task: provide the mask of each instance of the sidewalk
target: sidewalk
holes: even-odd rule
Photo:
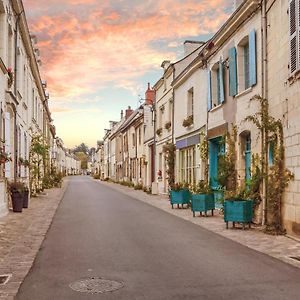
[[[291,258],[292,257],[299,257],[300,260],[300,242],[294,239],[284,236],[273,236],[265,234],[261,231],[260,227],[255,227],[249,230],[243,230],[239,228],[227,230],[223,218],[223,216],[216,212],[214,217],[199,217],[199,214],[194,218],[190,209],[177,209],[177,206],[172,209],[167,196],[148,195],[142,191],[112,183],[99,181],[99,183],[107,186],[127,195],[163,210],[171,214],[198,225],[208,230],[232,240],[257,251],[261,252],[281,260],[294,266],[300,268],[300,261]]]
[[[0,219],[0,276],[9,274],[10,278],[6,284],[0,285],[0,299],[14,299],[22,282],[30,269],[38,252],[51,223],[57,208],[63,196],[68,184],[68,180],[65,180],[61,189],[57,188],[46,190],[44,194],[30,200],[28,209],[23,209],[23,213],[13,213],[11,210],[8,215]]]

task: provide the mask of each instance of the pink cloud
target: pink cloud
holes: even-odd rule
[[[43,74],[48,81],[52,97],[57,101],[72,101],[76,98],[80,98],[83,94],[96,92],[110,82],[126,87],[131,90],[134,88],[134,82],[146,72],[151,70],[158,69],[161,62],[166,59],[175,60],[176,56],[173,49],[167,47],[163,48],[152,45],[154,42],[165,40],[169,45],[183,38],[215,32],[228,17],[223,8],[228,6],[228,0],[200,1],[191,0],[183,1],[169,0],[157,1],[151,0],[133,5],[134,1],[117,1],[118,5],[112,1],[82,0],[68,0],[63,2],[64,9],[58,9],[58,3],[62,3],[61,0],[44,0],[40,1],[24,0],[24,5],[28,15],[30,28],[40,39],[39,46],[41,50],[43,63]]]

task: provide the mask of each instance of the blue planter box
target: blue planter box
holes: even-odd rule
[[[215,203],[214,194],[193,194],[191,198],[191,209],[193,213],[194,218],[195,216],[195,212],[200,212],[200,215],[202,215],[202,212],[205,212],[206,217],[207,215],[207,211],[210,210],[212,211],[212,215],[213,215],[213,211],[215,208]]]
[[[243,223],[243,230],[245,227],[245,223],[248,223],[250,229],[253,216],[253,201],[251,200],[240,201],[230,200],[226,200],[224,203],[224,220],[226,223],[226,227],[228,230],[228,222],[231,221],[233,222],[233,227],[235,226],[235,222]]]
[[[171,190],[170,193],[170,202],[173,209],[173,205],[176,204],[179,206],[179,204],[183,205],[184,204],[189,204],[190,202],[190,191],[187,189],[182,189],[184,190],[175,191]]]

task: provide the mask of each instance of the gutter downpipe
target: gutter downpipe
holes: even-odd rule
[[[154,131],[153,148],[153,154],[154,158],[152,159],[151,157],[151,161],[154,162],[152,168],[153,168],[153,172],[154,176],[153,181],[151,184],[152,187],[152,184],[156,184],[157,182],[157,195],[158,193],[158,183],[156,173],[156,130],[157,124],[156,101],[156,91],[155,89],[154,102],[153,106],[154,114],[154,121],[153,119]],[[152,195],[153,193],[153,188],[152,190]],[[152,178],[152,175],[151,176]]]
[[[267,31],[267,21],[266,4],[266,0],[262,0],[261,7],[261,21],[262,27],[261,31],[262,35],[262,70],[262,95],[263,99],[267,99],[268,95],[267,84]],[[268,182],[267,177],[264,176],[262,186],[263,184],[263,205],[262,226],[266,225],[267,221],[267,194]],[[263,160],[266,163],[262,166],[264,174],[267,174],[268,168],[268,149],[266,149],[267,145],[266,140],[267,142],[267,136],[265,136],[266,132],[262,132],[262,143],[261,148]]]
[[[19,24],[21,16],[24,12],[24,10],[23,9],[20,13],[16,14],[17,18],[16,17],[15,28],[15,47],[14,64],[15,62],[14,71],[14,94],[17,99],[17,56],[18,36],[18,32]],[[14,167],[14,180],[16,180],[18,175],[17,163],[18,159],[18,140],[17,121],[17,111],[15,107],[14,114],[15,112],[14,123],[14,139],[15,153],[14,158],[15,162]]]

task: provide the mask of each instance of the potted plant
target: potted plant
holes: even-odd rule
[[[0,151],[0,164],[3,164],[9,161],[11,161],[11,158],[9,153],[5,152],[3,146]]]
[[[215,203],[214,194],[209,185],[204,180],[200,180],[198,184],[193,186],[192,188],[191,203],[191,209],[193,213],[193,217],[195,217],[195,212],[200,212],[201,217],[203,211],[207,217],[207,211],[210,209],[213,217],[213,212],[215,208]]]
[[[173,210],[173,205],[177,203],[178,209],[180,204],[182,205],[182,209],[184,204],[190,204],[190,192],[187,184],[178,183],[174,183],[176,184],[171,185],[170,196],[170,202]]]
[[[29,188],[26,186],[24,186],[23,195],[23,208],[28,208],[29,200]]]
[[[156,133],[159,137],[162,133],[162,128],[158,128],[156,131]]]
[[[165,129],[169,130],[170,128],[171,130],[171,121],[167,121],[169,122],[165,123]]]
[[[23,205],[23,201],[24,197],[23,198],[25,186],[23,182],[15,180],[15,181],[9,183],[8,185],[12,201],[12,205],[14,213],[15,212],[22,212]]]
[[[193,125],[194,121],[193,115],[188,116],[185,120],[184,118],[182,125],[184,127],[191,127],[189,126]]]
[[[253,200],[248,199],[246,189],[244,189],[237,193],[231,192],[227,192],[225,196],[224,207],[224,220],[226,223],[226,229],[228,229],[228,223],[229,221],[233,222],[233,228],[235,227],[235,223],[242,223],[243,229],[245,229],[245,224],[248,224],[251,229],[251,224],[253,217]]]

